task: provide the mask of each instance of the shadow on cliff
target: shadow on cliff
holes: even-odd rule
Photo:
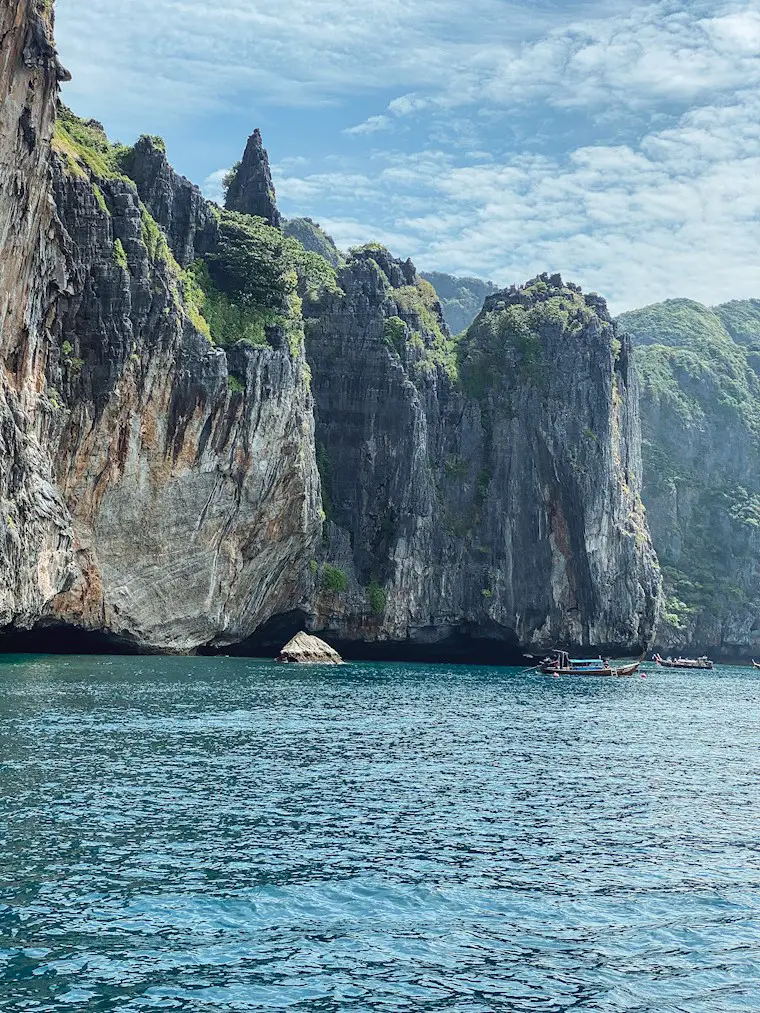
[[[518,666],[526,664],[526,657],[518,643],[475,635],[475,630],[463,626],[444,639],[432,640],[375,641],[344,640],[324,630],[310,630],[335,648],[345,660],[385,661]],[[307,614],[298,610],[272,617],[254,636],[238,644],[220,648],[208,647],[200,649],[198,653],[206,655],[221,654],[233,656],[274,657],[297,632],[309,629]]]
[[[55,625],[34,628],[30,630],[22,630],[6,627],[0,633],[0,654],[79,654],[134,655],[147,653],[128,640],[99,631],[87,631],[70,625]]]

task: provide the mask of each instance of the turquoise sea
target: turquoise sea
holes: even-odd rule
[[[0,659],[0,1010],[11,1011],[425,1011],[669,1011],[727,1013],[760,1009],[760,672],[724,666],[712,673],[655,673],[629,680],[553,679],[509,669],[355,663],[340,669],[284,667],[249,659],[10,656]]]

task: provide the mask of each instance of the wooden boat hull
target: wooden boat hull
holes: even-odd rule
[[[705,671],[713,670],[714,666],[713,664],[681,664],[663,661],[654,663],[659,667],[671,669]]]
[[[550,667],[541,669],[542,674],[551,675],[581,676],[602,677],[625,677],[630,676],[636,673],[640,667],[641,662],[636,662],[632,664],[615,668],[592,669],[574,668],[552,668]]]

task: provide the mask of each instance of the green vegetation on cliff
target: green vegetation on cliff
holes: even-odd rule
[[[296,241],[286,236],[263,219],[224,210],[216,209],[220,237],[215,248],[203,258],[197,260],[186,272],[205,296],[199,309],[208,323],[212,339],[222,347],[242,340],[255,345],[267,344],[269,329],[283,329],[294,352],[300,344],[302,324],[301,298],[318,299],[325,290],[337,290],[336,273],[323,258],[307,251]]]
[[[419,354],[414,357],[414,370],[416,374],[432,370],[440,366],[452,381],[457,378],[456,340],[446,333],[441,324],[439,300],[435,291],[430,283],[418,277],[414,283],[394,290],[392,294],[400,311],[410,322],[410,341],[411,349]]]
[[[644,473],[643,495],[655,545],[663,566],[666,600],[661,639],[667,644],[693,643],[702,648],[717,646],[735,650],[748,647],[751,627],[760,610],[760,382],[756,370],[757,349],[760,345],[760,302],[735,302],[713,308],[680,298],[622,315],[619,325],[633,337],[641,391]]]
[[[87,175],[86,169],[93,175],[102,179],[126,178],[123,171],[123,159],[130,149],[120,144],[112,144],[106,136],[100,124],[92,120],[86,121],[76,116],[63,104],[59,103],[54,130],[53,149],[63,157],[69,172],[73,175],[83,177]]]
[[[560,279],[540,276],[521,288],[510,290],[506,297],[498,297],[487,305],[459,342],[458,349],[460,375],[465,392],[479,400],[491,396],[503,399],[505,395],[505,379],[514,374],[522,381],[538,389],[543,389],[546,379],[546,364],[543,357],[541,331],[548,328],[577,334],[592,321],[594,312],[578,289],[562,284]]]
[[[283,231],[285,235],[299,242],[306,251],[322,256],[333,268],[337,268],[344,263],[345,259],[332,238],[315,222],[310,217],[287,219],[283,224]]]

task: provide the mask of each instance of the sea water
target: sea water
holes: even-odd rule
[[[4,1011],[239,1011],[280,1009],[322,1011],[673,1011],[726,1013],[760,1009],[760,671],[725,667],[712,672],[649,672],[646,679],[549,678],[512,669],[355,663],[341,668],[286,667],[256,660],[94,657],[7,657],[0,660],[0,1006]]]

